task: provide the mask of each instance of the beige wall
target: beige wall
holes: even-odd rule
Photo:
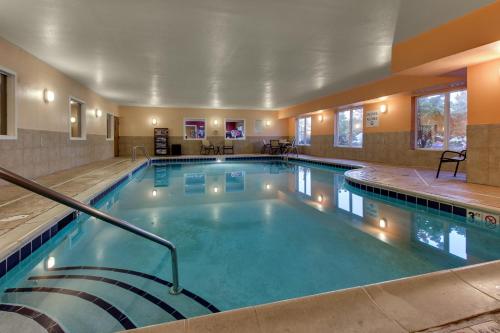
[[[120,155],[129,155],[132,145],[145,145],[149,152],[152,153],[153,145],[153,127],[164,127],[169,128],[170,143],[177,143],[182,145],[183,154],[199,154],[200,140],[184,140],[184,134],[183,123],[185,118],[205,119],[207,123],[207,137],[213,144],[222,144],[224,137],[224,119],[245,119],[246,140],[235,140],[236,153],[252,153],[260,151],[263,139],[288,136],[288,120],[278,120],[278,111],[246,110],[212,109],[168,108],[120,106]],[[270,127],[265,126],[261,133],[255,132],[255,120],[271,121]],[[152,125],[152,119],[157,119],[159,123],[155,126]],[[214,125],[214,120],[218,120],[218,126]]]
[[[100,159],[113,157],[112,142],[106,140],[106,113],[118,114],[118,106],[98,95],[89,89],[18,47],[0,37],[0,68],[16,73],[17,81],[16,92],[18,137],[14,140],[8,140],[0,139],[0,165],[16,170],[29,177],[35,177],[62,169],[87,163]],[[86,118],[88,140],[78,141],[69,141],[69,96],[75,97],[85,102],[87,107]],[[48,89],[55,92],[55,101],[48,104],[43,101],[43,89]],[[92,113],[97,107],[103,111],[103,117],[97,118]],[[38,158],[40,154],[33,151],[34,147],[45,149],[43,154]],[[48,154],[61,161],[47,161]],[[43,168],[36,164],[43,163]]]

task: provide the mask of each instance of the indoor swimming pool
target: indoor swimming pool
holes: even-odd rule
[[[111,332],[189,317],[395,279],[500,259],[500,235],[498,229],[472,223],[464,218],[415,204],[366,192],[347,184],[343,176],[344,170],[298,162],[265,161],[261,162],[181,163],[154,164],[144,168],[97,203],[96,207],[173,242],[178,247],[180,280],[184,293],[174,296],[167,293],[171,278],[170,254],[162,247],[116,227],[82,215],[0,280],[1,303],[28,307],[45,314],[57,322],[48,325],[65,332]]]

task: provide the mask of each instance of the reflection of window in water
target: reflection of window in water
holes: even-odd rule
[[[244,192],[245,188],[245,172],[243,171],[237,171],[235,172],[226,172],[225,176],[226,184],[226,192]]]
[[[206,177],[204,173],[189,173],[184,175],[184,190],[185,194],[203,194],[205,193],[206,181],[205,179]]]
[[[308,196],[311,196],[311,173],[310,168],[304,167],[302,166],[298,166],[297,175],[297,188],[299,192]]]
[[[452,225],[444,221],[439,221],[436,219],[431,220],[424,216],[416,216],[414,224],[416,239],[420,242],[440,250],[448,252],[463,259],[467,259],[467,255],[466,228],[458,225]]]
[[[334,179],[334,188],[337,189],[337,207],[343,210],[354,214],[360,217],[363,217],[364,201],[363,197],[355,194],[343,188],[344,182],[344,178],[341,176],[336,176]]]
[[[449,252],[464,259],[467,259],[466,242],[466,227],[455,226],[450,228],[449,237]]]
[[[169,166],[154,165],[154,186],[157,187],[168,187],[169,185]]]

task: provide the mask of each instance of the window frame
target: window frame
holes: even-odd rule
[[[87,106],[86,102],[81,99],[78,98],[73,96],[69,96],[68,99],[68,117],[67,119],[68,123],[69,135],[69,139],[72,141],[83,141],[87,140]],[[81,123],[82,121],[81,128],[81,132],[79,137],[73,137],[71,131],[71,116],[72,118],[71,109],[71,102],[72,100],[77,102],[81,104]]]
[[[311,115],[307,115],[305,116],[301,116],[296,118],[295,123],[295,131],[296,145],[299,146],[311,146],[312,134],[312,124],[313,124]],[[309,118],[311,128],[311,132],[309,135],[309,143],[307,144],[299,144],[299,136],[300,138],[299,131],[299,123],[300,119],[304,119],[305,123],[304,130],[304,134],[307,139],[307,119]]]
[[[198,117],[200,118],[194,117],[186,117],[188,118],[183,118],[183,137],[184,141],[197,141],[206,140],[207,138],[207,134],[208,128],[206,118],[204,118]],[[204,137],[202,138],[189,138],[187,137],[186,128],[186,121],[203,121],[205,125]]]
[[[364,122],[365,118],[364,108],[361,104],[361,106],[353,106],[341,108],[336,111],[335,116],[335,128],[334,143],[334,147],[345,148],[362,149],[364,145],[364,132],[365,126]],[[349,111],[349,145],[343,145],[339,144],[339,113]],[[352,146],[353,132],[353,110],[361,110],[362,115],[361,118],[362,119],[361,124],[362,142],[361,146]]]
[[[413,145],[415,150],[428,151],[436,151],[440,152],[445,151],[449,149],[449,133],[450,129],[449,127],[451,110],[450,109],[450,94],[456,92],[466,91],[468,95],[468,87],[460,87],[462,88],[442,91],[437,91],[424,94],[420,95],[414,97],[414,129],[413,127],[414,135],[414,143]],[[444,108],[444,124],[445,128],[444,133],[444,139],[443,137],[444,144],[442,148],[421,148],[417,147],[418,137],[418,131],[417,127],[418,121],[418,99],[431,96],[435,96],[438,95],[445,95]],[[467,149],[467,143],[466,145],[464,149]],[[467,114],[468,112],[468,104],[467,106]]]
[[[7,134],[0,134],[0,140],[17,140],[18,136],[18,109],[17,86],[17,73],[14,71],[4,67],[0,65],[0,73],[8,77],[7,78]],[[9,81],[11,85],[9,90]]]
[[[109,141],[114,141],[115,121],[115,115],[112,113],[108,113],[110,112],[106,113],[106,140]],[[110,137],[108,137],[108,117],[111,116],[111,128],[109,132],[110,132]]]
[[[239,141],[246,140],[247,130],[246,123],[246,119],[240,118],[224,118],[224,140],[230,140]],[[243,126],[244,130],[243,136],[240,138],[227,138],[226,135],[226,128],[227,122],[240,122],[242,121],[243,122]]]

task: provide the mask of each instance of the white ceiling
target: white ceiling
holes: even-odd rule
[[[76,79],[102,95],[124,105],[139,105],[193,107],[212,107],[264,109],[288,106],[388,75],[393,41],[403,40],[495,0],[0,0],[0,35]]]

